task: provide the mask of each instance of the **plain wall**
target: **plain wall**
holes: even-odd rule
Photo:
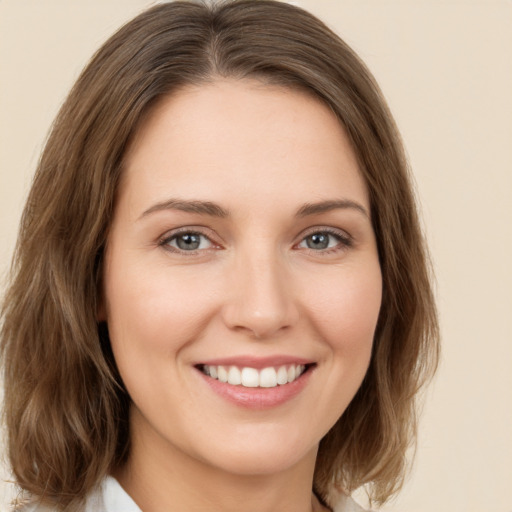
[[[427,394],[414,469],[400,497],[383,509],[398,512],[511,512],[510,487],[512,480],[512,340],[512,2],[508,0],[307,0],[292,2],[313,11],[339,33],[365,60],[381,85],[403,135],[415,176],[437,277],[443,341],[443,359],[438,376]],[[146,0],[0,0],[0,275],[5,276],[13,249],[20,215],[40,151],[52,119],[72,83],[95,49],[123,22],[153,3]],[[11,487],[0,483],[0,510],[6,510]]]

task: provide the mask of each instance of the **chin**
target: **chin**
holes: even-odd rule
[[[266,439],[261,433],[248,437],[238,437],[245,440],[250,439],[255,441],[244,441],[239,445],[235,442],[223,447],[219,446],[208,453],[208,458],[209,463],[228,473],[245,476],[270,475],[284,472],[300,464],[301,462],[315,460],[318,448],[318,442],[305,443],[305,439],[293,439],[289,434],[285,437],[276,433],[271,437]]]

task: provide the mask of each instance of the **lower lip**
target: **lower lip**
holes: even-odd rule
[[[242,407],[261,410],[276,407],[289,401],[299,394],[307,384],[313,371],[312,366],[297,379],[290,383],[270,388],[252,388],[239,385],[231,385],[210,377],[206,375],[199,370],[198,371],[210,388],[217,394],[228,401]]]

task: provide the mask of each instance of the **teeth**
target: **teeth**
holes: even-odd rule
[[[242,369],[241,376],[241,380],[242,386],[247,387],[259,387],[259,373],[257,369],[251,368],[246,367]]]
[[[238,367],[234,366],[227,367],[223,366],[204,365],[202,368],[203,373],[224,383],[228,383],[231,385],[240,385],[253,388],[257,387],[270,388],[290,383],[300,377],[305,370],[305,365],[285,365],[278,367],[267,367],[260,370],[249,367],[245,367],[240,370]]]
[[[225,383],[228,381],[228,374],[226,370],[223,366],[219,366],[217,370],[218,380]]]
[[[287,375],[287,381],[289,382],[293,382],[295,379],[296,375],[296,371],[295,366],[291,366],[288,368]]]
[[[239,385],[242,383],[240,370],[236,367],[232,365],[229,369],[228,374],[228,383],[232,385]]]
[[[282,385],[288,383],[288,379],[287,374],[288,374],[287,370],[285,366],[282,366],[278,369],[276,377],[277,379],[277,384]]]
[[[260,374],[259,383],[260,387],[268,388],[277,386],[277,374],[275,368],[269,367],[270,368],[265,368],[261,370]]]

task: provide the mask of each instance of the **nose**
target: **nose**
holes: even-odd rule
[[[223,321],[231,329],[245,332],[254,339],[267,339],[278,335],[294,326],[299,318],[299,312],[293,289],[293,283],[286,265],[274,256],[252,255],[238,258],[228,280],[230,289],[227,300],[223,308]]]

